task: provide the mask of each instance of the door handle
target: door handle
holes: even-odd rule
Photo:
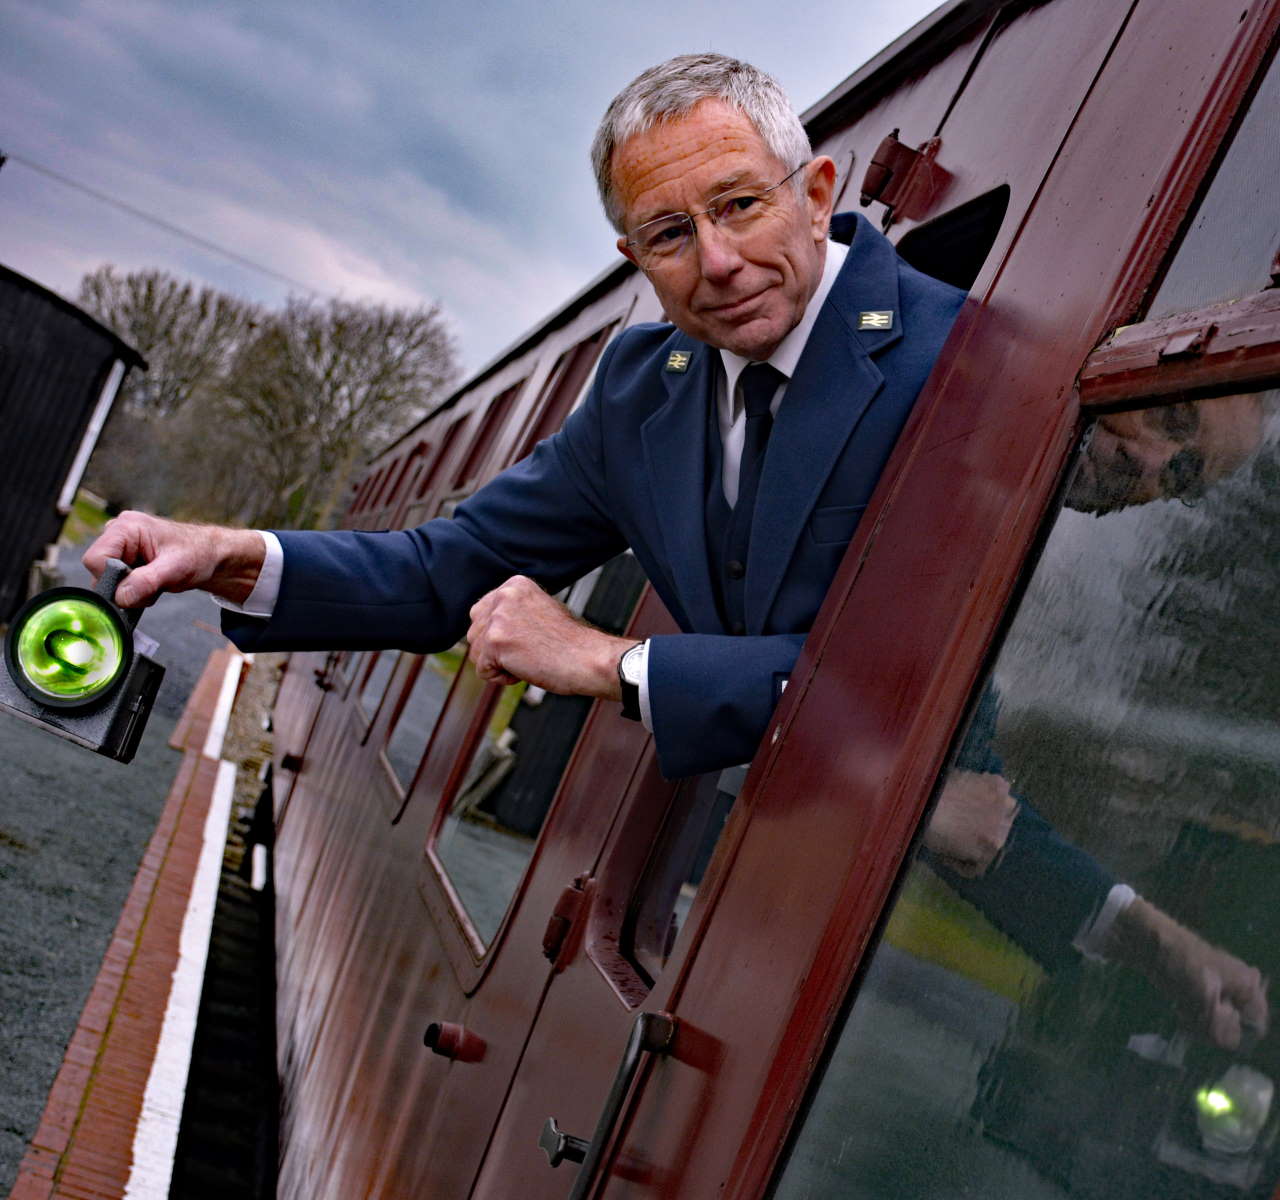
[[[592,1190],[628,1094],[646,1054],[663,1055],[670,1053],[678,1026],[676,1019],[665,1013],[642,1012],[637,1014],[619,1067],[590,1142],[564,1134],[556,1125],[553,1117],[549,1119],[538,1142],[553,1167],[566,1158],[583,1163],[568,1200],[586,1200]]]
[[[547,1155],[550,1166],[557,1167],[564,1159],[581,1164],[590,1145],[583,1139],[566,1134],[559,1128],[554,1117],[547,1119],[539,1139],[539,1146]]]

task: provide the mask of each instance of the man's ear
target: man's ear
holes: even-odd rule
[[[811,225],[815,241],[823,241],[827,237],[834,201],[836,173],[836,164],[829,156],[820,156],[813,159],[805,168],[805,195],[810,207]]]

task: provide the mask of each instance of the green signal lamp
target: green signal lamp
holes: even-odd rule
[[[57,588],[38,597],[17,616],[8,644],[10,676],[33,701],[58,708],[80,708],[100,701],[127,674],[132,658],[132,631],[114,605],[95,594],[78,588]]]
[[[113,602],[116,588],[130,570],[122,561],[110,559],[95,589],[60,586],[35,596],[16,614],[5,640],[5,659],[8,678],[0,677],[0,706],[91,749],[126,762],[132,758],[163,675],[163,668],[135,649],[134,630],[142,610],[123,610]]]

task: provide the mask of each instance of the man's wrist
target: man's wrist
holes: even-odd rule
[[[623,717],[636,721],[642,721],[641,689],[644,685],[647,668],[647,642],[641,641],[631,645],[619,656],[616,669]]]
[[[207,587],[209,591],[237,605],[243,605],[253,591],[266,557],[265,538],[256,530],[217,528],[215,532],[215,566]]]

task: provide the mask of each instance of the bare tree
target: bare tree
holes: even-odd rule
[[[157,270],[123,273],[108,264],[84,277],[79,302],[143,353],[151,369],[130,379],[89,468],[88,483],[117,505],[144,506],[177,516],[291,526],[328,524],[345,491],[353,467],[422,413],[456,375],[456,351],[439,306],[397,308],[335,299],[321,303],[292,297],[277,313]]]
[[[335,299],[322,303],[291,297],[283,311],[266,319],[252,342],[240,353],[225,390],[232,409],[258,436],[259,449],[270,464],[272,501],[261,516],[275,523],[297,525],[327,524],[340,498],[353,466],[421,415],[456,375],[456,351],[440,307],[394,308]]]
[[[197,289],[192,283],[155,269],[121,274],[109,263],[83,277],[78,300],[81,305],[133,346],[148,360],[148,372],[131,374],[118,402],[135,416],[172,416],[204,388],[215,386],[225,376],[236,355],[265,315],[259,306],[206,286]]]

